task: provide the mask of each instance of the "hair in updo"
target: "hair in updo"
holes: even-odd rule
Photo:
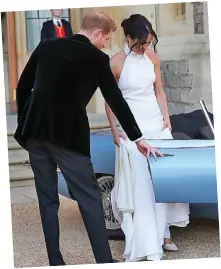
[[[131,51],[133,47],[137,45],[141,45],[145,44],[146,41],[149,34],[151,34],[153,37],[153,45],[155,53],[156,51],[156,46],[158,42],[158,40],[157,36],[155,32],[152,28],[152,24],[149,22],[145,16],[138,14],[133,14],[128,18],[123,20],[121,24],[121,26],[123,29],[125,37],[127,37],[129,35],[133,40],[136,39],[138,39],[137,40],[136,44],[133,45],[131,49]]]

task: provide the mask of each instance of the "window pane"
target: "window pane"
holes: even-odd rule
[[[37,11],[26,11],[26,18],[38,18],[38,16]]]
[[[181,15],[185,15],[186,11],[186,3],[181,3]]]
[[[63,9],[63,12],[62,17],[69,17],[69,9]]]
[[[39,10],[39,17],[42,18],[51,18],[52,16],[50,10]]]
[[[27,44],[28,52],[32,52],[37,46],[40,41],[40,36],[43,22],[47,20],[45,19],[28,19],[26,24],[27,28]]]

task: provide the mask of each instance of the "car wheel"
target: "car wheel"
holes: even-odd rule
[[[105,223],[108,234],[109,239],[116,240],[120,240],[124,239],[124,235],[121,229],[120,223],[115,219],[112,209],[111,202],[111,192],[113,188],[114,184],[114,179],[112,176],[106,175],[107,176],[102,176],[97,178],[97,180],[101,190],[104,213],[104,215]]]

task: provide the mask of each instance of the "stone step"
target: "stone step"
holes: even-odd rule
[[[29,159],[28,154],[28,152],[21,148],[17,148],[19,149],[12,149],[8,151],[9,163],[10,165],[17,164],[22,164]]]
[[[22,187],[33,186],[34,184],[34,179],[20,179],[18,180],[11,180],[10,183],[10,187],[13,188]]]
[[[31,168],[31,167],[24,165],[20,164],[18,165],[11,165],[9,166],[10,180],[28,179],[33,179],[34,177],[33,172]]]
[[[7,134],[10,135],[14,135],[17,125],[17,115],[15,114],[7,114]]]
[[[11,186],[15,186],[13,185],[20,186],[26,186],[31,184],[32,186],[34,183],[34,175],[30,165],[18,164],[11,164],[13,165],[9,165],[9,170],[10,180]],[[61,169],[57,168],[57,171],[60,172],[60,170]]]
[[[17,187],[33,185],[34,183],[34,175],[32,170],[30,167],[20,164],[16,164],[18,165],[9,165],[10,184],[11,187]]]
[[[8,150],[16,149],[20,149],[21,147],[14,138],[13,135],[8,135]]]

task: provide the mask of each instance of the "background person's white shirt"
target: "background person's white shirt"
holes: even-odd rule
[[[62,23],[61,18],[57,18],[53,17],[53,23],[57,26],[58,26],[57,22],[59,22],[62,27]]]

